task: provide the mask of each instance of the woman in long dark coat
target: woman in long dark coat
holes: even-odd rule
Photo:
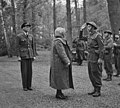
[[[51,58],[50,75],[50,86],[55,89],[56,89],[56,98],[62,99],[66,99],[67,98],[62,92],[63,89],[74,88],[73,86],[72,73],[72,57],[71,52],[66,40],[64,39],[65,29],[60,27],[58,27],[55,31],[55,40],[54,38],[51,52]]]

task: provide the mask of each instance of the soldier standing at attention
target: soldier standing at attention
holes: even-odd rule
[[[111,81],[112,79],[113,72],[112,63],[112,53],[113,43],[113,39],[111,38],[112,32],[110,30],[106,30],[105,32],[104,30],[104,67],[107,74],[107,78],[103,79],[103,80],[107,81]]]
[[[89,23],[85,23],[81,28],[81,32],[80,30],[81,34],[83,30],[86,26],[89,33],[89,35],[87,39],[87,49],[89,54],[88,55],[88,72],[90,80],[94,88],[93,92],[89,93],[88,94],[88,95],[92,95],[94,97],[99,97],[101,94],[100,90],[101,91],[102,82],[101,81],[102,73],[101,69],[99,65],[100,64],[102,63],[103,54],[102,52],[104,48],[104,46],[101,38],[101,34],[96,31],[97,29],[97,25],[93,22],[87,22]]]
[[[21,26],[22,31],[23,29],[22,33],[20,33],[17,37],[17,47],[19,59],[21,66],[21,73],[22,81],[23,89],[24,91],[31,90],[33,89],[31,88],[32,82],[32,62],[35,58],[35,50],[33,42],[33,36],[30,34],[29,33],[31,25],[27,23],[23,23]]]

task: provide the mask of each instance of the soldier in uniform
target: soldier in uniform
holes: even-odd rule
[[[94,88],[93,92],[89,93],[88,94],[88,95],[92,95],[93,97],[97,97],[101,95],[101,91],[100,93],[102,84],[101,80],[102,74],[102,72],[101,65],[100,65],[102,62],[103,54],[102,52],[104,48],[104,45],[101,39],[101,34],[96,31],[97,29],[97,25],[93,22],[87,22],[89,23],[85,23],[81,28],[81,34],[83,30],[86,26],[89,33],[89,35],[87,39],[87,49],[89,54],[88,55],[88,72],[90,80]]]
[[[85,42],[81,39],[79,38],[77,41],[76,52],[78,56],[78,62],[80,66],[82,62],[80,61],[83,61],[84,57],[85,44]]]
[[[114,53],[115,67],[117,71],[116,75],[113,76],[118,77],[120,76],[120,39],[119,35],[115,35],[114,49],[113,51]]]
[[[21,71],[22,83],[23,89],[24,91],[31,90],[33,89],[31,88],[32,82],[32,62],[35,58],[35,50],[33,42],[33,36],[30,34],[29,33],[31,25],[27,23],[23,23],[21,26],[22,31],[23,29],[22,33],[18,34],[17,39],[17,47],[19,59],[21,67]]]
[[[113,46],[113,39],[111,38],[112,32],[110,30],[106,30],[105,32],[104,30],[104,67],[107,74],[107,78],[103,79],[103,80],[107,81],[111,81],[112,79],[113,72],[112,63],[112,56],[113,50],[112,52]]]

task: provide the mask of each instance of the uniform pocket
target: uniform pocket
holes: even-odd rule
[[[20,52],[20,56],[22,57],[26,57],[28,54],[28,50],[26,49],[21,49]]]

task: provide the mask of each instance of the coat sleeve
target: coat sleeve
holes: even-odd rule
[[[60,41],[57,41],[55,47],[60,58],[66,65],[69,63],[70,63],[70,61],[66,53],[65,49],[63,45]]]
[[[97,36],[97,41],[99,49],[99,58],[101,58],[102,60],[103,57],[104,45],[101,38],[100,39],[100,35]]]
[[[109,39],[108,44],[104,47],[107,48],[112,48],[113,46],[113,40],[111,39]]]
[[[32,46],[34,58],[36,56],[35,45],[33,37],[32,38]]]

